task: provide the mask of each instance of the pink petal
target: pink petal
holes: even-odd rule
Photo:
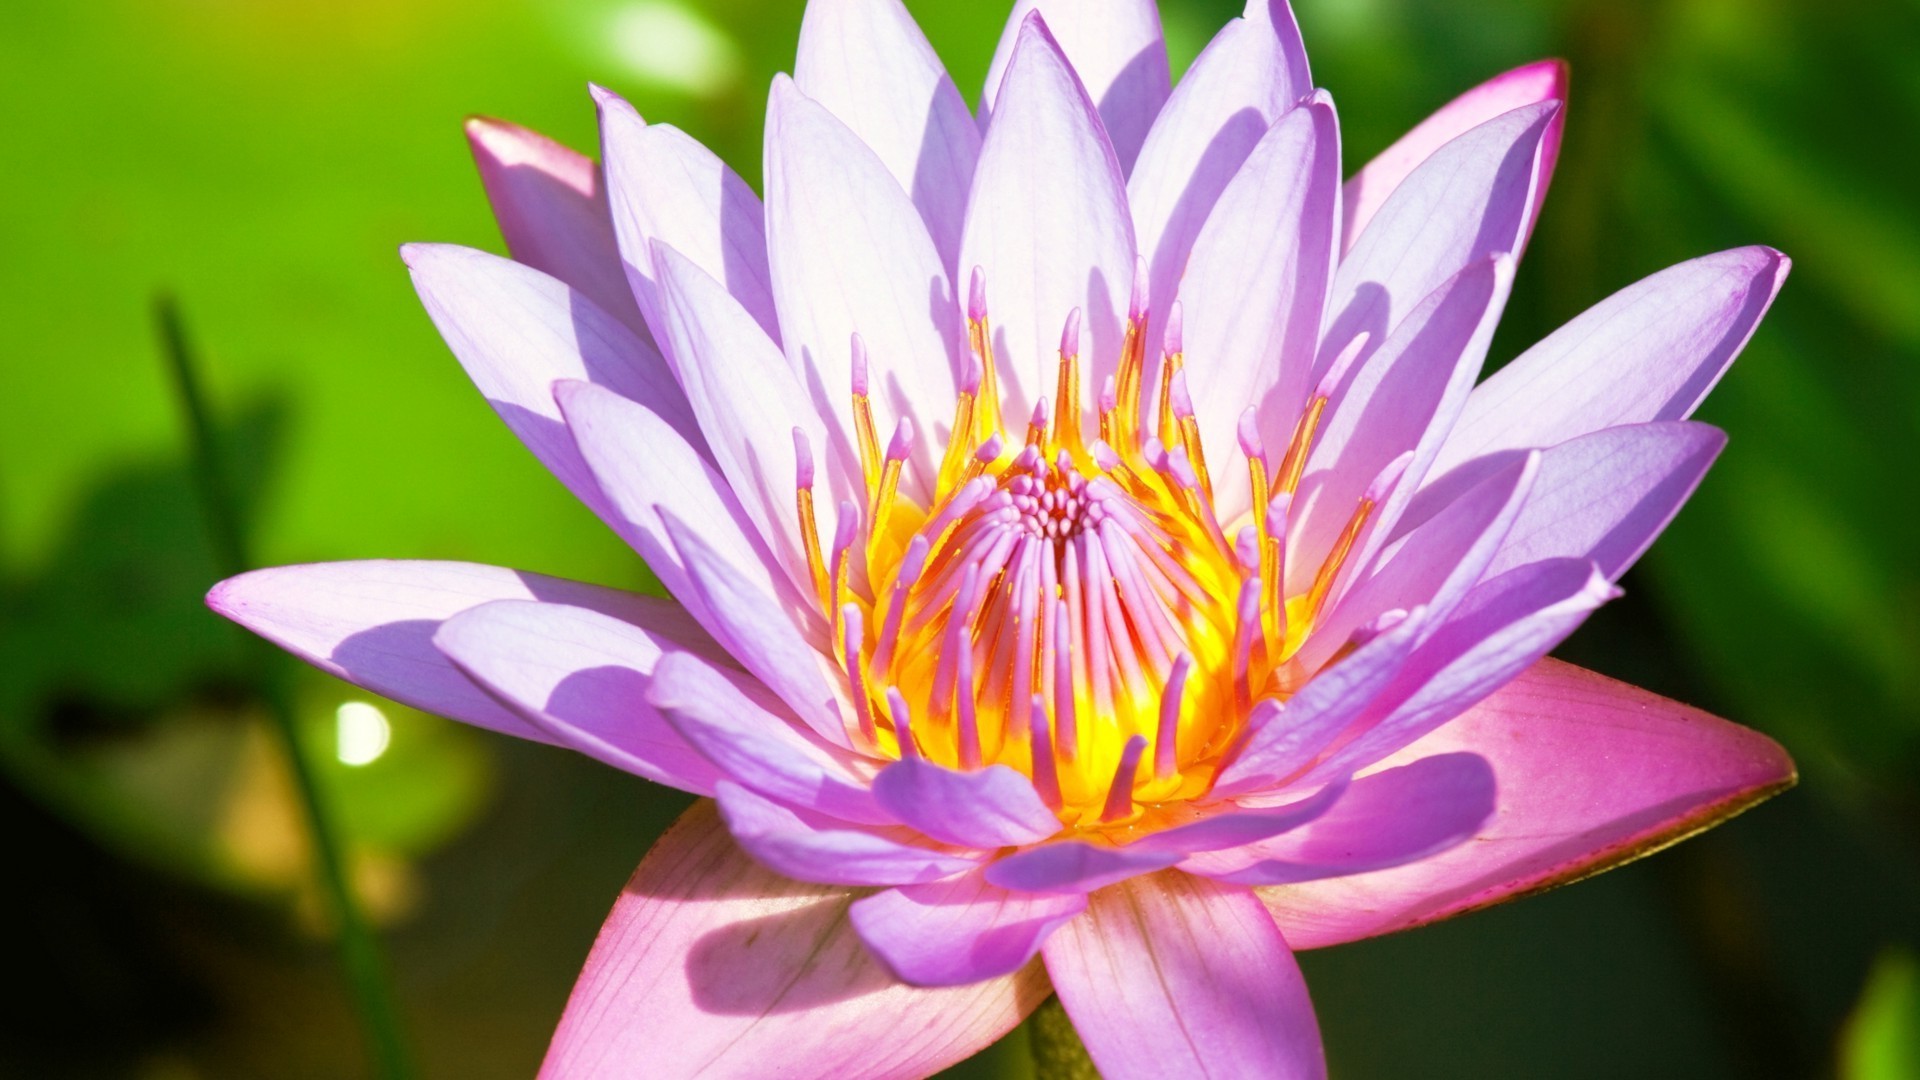
[[[1384,549],[1381,568],[1328,603],[1332,610],[1318,622],[1292,662],[1303,673],[1315,672],[1363,627],[1387,612],[1425,607],[1435,624],[1445,619],[1470,588],[1480,581],[1523,506],[1537,470],[1537,454],[1505,464],[1399,541],[1399,547]],[[1311,582],[1310,574],[1295,587],[1289,591],[1304,591]]]
[[[1793,784],[1795,766],[1779,746],[1760,734],[1659,696],[1548,658],[1540,662],[1475,707],[1400,751],[1389,761],[1398,763],[1452,750],[1477,753],[1492,763],[1499,794],[1494,815],[1470,843],[1408,866],[1358,876],[1258,890],[1291,942],[1301,948],[1321,947],[1420,925],[1573,881],[1651,853],[1716,823]]]
[[[1336,778],[1313,793],[1278,806],[1245,806],[1232,803],[1217,804],[1210,816],[1149,835],[1129,846],[1131,850],[1176,852],[1183,855],[1239,848],[1285,834],[1305,826],[1326,814],[1344,795],[1348,787],[1346,778]]]
[[[1322,1045],[1304,982],[1283,935],[1251,892],[1176,873],[1163,873],[1096,893],[1087,912],[1050,937],[1042,952],[1054,987],[1101,1074],[1109,1080],[1190,1076],[1307,1080],[1326,1076]]]
[[[935,52],[899,0],[811,0],[803,17],[793,77],[802,93],[826,107],[872,149],[918,209],[946,270],[954,274],[967,198],[981,143],[980,129]]]
[[[1191,382],[1202,442],[1216,476],[1239,478],[1246,472],[1234,431],[1243,413],[1252,404],[1260,428],[1283,446],[1307,396],[1335,254],[1333,247],[1340,175],[1338,122],[1330,102],[1314,100],[1277,121],[1223,192],[1195,242],[1178,290],[1185,324],[1184,345],[1200,375]],[[1217,512],[1228,521],[1247,511],[1250,497],[1244,482],[1218,484]]]
[[[778,339],[779,330],[772,293],[761,203],[749,186],[706,147],[670,125],[646,125],[628,103],[608,93],[599,97],[603,159],[612,219],[627,278],[642,314],[665,350],[653,249],[655,242],[668,244],[721,283],[768,335]]]
[[[1499,253],[1517,253],[1531,225],[1533,204],[1540,186],[1544,147],[1559,115],[1559,103],[1547,102],[1515,109],[1477,127],[1446,144],[1416,168],[1396,190],[1354,242],[1336,277],[1331,296],[1328,329],[1320,363],[1327,366],[1361,332],[1380,342],[1414,306],[1465,267]]]
[[[856,901],[849,910],[854,929],[883,964],[904,981],[917,986],[959,986],[1019,972],[1033,958],[1049,935],[1087,907],[1085,895],[1036,895],[1009,892],[987,883],[977,870],[937,882],[899,887]]]
[[[1620,594],[1594,566],[1581,559],[1559,559],[1526,565],[1476,586],[1454,611],[1451,619],[1420,647],[1369,711],[1385,717],[1317,764],[1302,782],[1341,776],[1379,761],[1475,704],[1524,671],[1564,639],[1599,606]]]
[[[553,392],[582,457],[612,504],[616,527],[668,589],[704,626],[717,627],[716,615],[705,608],[677,546],[667,533],[665,514],[691,524],[730,567],[795,611],[792,586],[782,577],[725,479],[659,418],[644,407],[586,382],[562,381]]]
[[[985,139],[967,215],[960,266],[964,275],[982,266],[998,366],[1003,376],[1007,416],[1024,417],[1040,396],[1052,396],[1061,330],[1073,309],[1082,309],[1085,334],[1083,385],[1094,388],[1115,368],[1133,276],[1134,246],[1121,172],[1097,113],[1037,13],[1022,22],[1000,94],[1000,108]]]
[[[674,653],[659,660],[647,698],[688,741],[717,765],[723,774],[762,795],[855,824],[893,824],[892,818],[874,801],[866,778],[852,771],[844,754],[809,738],[785,717],[784,709],[758,684],[685,653]]]
[[[660,275],[663,337],[672,344],[671,360],[717,463],[743,508],[799,595],[811,594],[811,576],[801,542],[796,504],[797,462],[793,431],[802,431],[821,466],[817,473],[834,487],[815,489],[823,546],[832,542],[842,498],[864,506],[864,495],[852,486],[861,474],[844,439],[831,439],[808,393],[777,348],[719,282],[672,248],[656,245],[655,258]]]
[[[665,651],[695,647],[717,661],[721,655],[681,611],[662,603],[656,617],[631,623],[578,606],[502,599],[471,608],[448,619],[432,637],[433,645],[466,675],[554,741],[624,771],[695,794],[711,794],[719,773],[644,701],[654,663]]]
[[[1703,423],[1675,421],[1614,427],[1576,438],[1541,452],[1536,481],[1501,548],[1487,569],[1488,577],[1524,563],[1559,557],[1591,559],[1610,580],[1617,580],[1662,531],[1691,494],[1726,444],[1726,433]]]
[[[1113,883],[1168,867],[1179,861],[1180,853],[1104,846],[1069,839],[1014,852],[985,868],[985,879],[996,886],[1020,892],[1068,895],[1088,893]]]
[[[512,258],[564,282],[651,343],[621,266],[605,193],[596,164],[591,159],[526,128],[478,116],[467,121],[465,131],[488,198]]]
[[[492,566],[447,562],[372,560],[292,566],[251,571],[219,583],[207,594],[208,607],[325,672],[407,705],[489,729],[548,743],[554,740],[500,704],[455,668],[431,643],[443,621],[462,611],[501,599],[539,600],[588,608],[636,623],[671,617],[669,605],[635,594]]]
[[[581,458],[552,397],[552,384],[561,378],[591,381],[622,397],[646,404],[684,439],[702,445],[685,397],[657,350],[581,294],[537,270],[481,251],[449,245],[413,244],[402,252],[426,310],[471,379],[508,426],[573,493],[618,531],[619,518]]]
[[[709,802],[701,802],[656,843],[627,885],[602,929],[567,1005],[540,1075],[549,1079],[763,1075],[771,1062],[793,1075],[915,1079],[969,1057],[1013,1028],[1047,993],[1044,975],[1036,964],[1020,973],[948,990],[916,989],[898,981],[872,958],[853,931],[846,914],[853,895],[846,889],[793,882],[755,864],[732,843]]]
[[[918,758],[896,761],[876,775],[873,786],[876,800],[902,823],[939,842],[985,848],[1031,844],[1060,832],[1061,822],[1042,801],[1027,777],[1002,764],[971,772],[958,772]]]
[[[733,569],[725,557],[670,512],[662,513],[667,532],[683,560],[700,608],[711,616],[710,629],[716,639],[737,662],[788,705],[816,734],[830,743],[848,746],[840,696],[834,689],[839,680],[829,656],[816,649],[799,627],[805,612],[790,612],[788,618],[768,617],[779,601],[759,583]]]
[[[1331,550],[1367,489],[1390,463],[1409,451],[1414,455],[1386,500],[1375,510],[1369,539],[1355,553],[1360,566],[1382,545],[1435,457],[1474,384],[1512,285],[1512,257],[1501,254],[1468,266],[1429,295],[1354,369],[1330,400],[1296,500],[1300,550],[1311,553],[1309,563]],[[1285,440],[1291,431],[1269,425],[1273,441]]]
[[[780,874],[803,881],[854,886],[883,886],[929,882],[968,871],[980,860],[963,855],[910,844],[816,814],[789,808],[723,779],[717,785],[718,806],[735,841],[757,861]]]
[[[1022,29],[1030,13],[1039,12],[1099,114],[1123,171],[1130,170],[1149,129],[1170,93],[1171,79],[1158,9],[1153,0],[1017,0],[996,50],[982,95],[981,112],[983,123],[995,117],[1002,98],[1014,93],[1003,80],[1017,50]]]
[[[1140,251],[1150,265],[1151,297],[1166,298],[1175,294],[1194,242],[1222,192],[1271,125],[1313,89],[1296,26],[1283,0],[1275,4],[1278,14],[1269,14],[1260,0],[1252,0],[1248,17],[1231,20],[1202,51],[1178,84],[1152,128],[1129,177],[1127,194]],[[1157,358],[1161,318],[1150,330],[1148,355]]]
[[[950,423],[960,381],[957,351],[965,340],[953,284],[916,208],[879,158],[828,110],[800,93],[789,78],[775,77],[768,108],[765,158],[770,260],[787,361],[814,393],[818,411],[851,442],[851,338],[858,332],[875,364],[873,383],[884,432],[897,417],[908,417],[925,436],[916,441],[907,490],[918,493],[928,486],[937,464],[935,425]]]
[[[1315,880],[1395,867],[1446,851],[1472,838],[1495,811],[1496,779],[1487,760],[1469,752],[1433,755],[1371,774],[1353,782],[1346,794],[1328,812],[1294,830],[1237,849],[1196,855],[1180,865],[1182,869],[1234,885],[1268,885]]]
[[[1505,113],[1527,105],[1567,98],[1568,68],[1563,60],[1546,60],[1525,65],[1499,75],[1457,97],[1383,151],[1350,179],[1344,188],[1345,219],[1342,250],[1348,249],[1392,194],[1416,168],[1447,143],[1474,128]],[[1536,219],[1557,159],[1564,120],[1557,116],[1543,143],[1540,179],[1531,215]]]
[[[1581,314],[1476,387],[1432,470],[1435,477],[1470,459],[1503,449],[1548,446],[1610,426],[1687,418],[1715,384],[1754,331],[1787,276],[1790,260],[1770,248],[1751,247],[1710,255],[1671,267],[1626,288]]]

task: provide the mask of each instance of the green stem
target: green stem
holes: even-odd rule
[[[375,1075],[389,1080],[401,1080],[414,1075],[378,940],[357,901],[347,876],[340,835],[299,735],[284,657],[261,640],[249,637],[246,644],[259,674],[258,685],[291,770],[313,842],[315,866],[338,932],[337,946],[348,987],[366,1035]],[[155,299],[154,312],[162,350],[190,431],[194,477],[201,497],[219,573],[228,578],[251,567],[238,506],[218,452],[212,415],[199,381],[196,356],[189,342],[177,303],[163,294]]]
[[[1027,1020],[1030,1050],[1033,1058],[1035,1080],[1099,1080],[1099,1074],[1057,996],[1049,996]]]

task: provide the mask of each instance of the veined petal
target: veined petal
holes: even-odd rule
[[[1170,94],[1171,78],[1159,14],[1154,0],[1017,0],[995,53],[981,98],[982,123],[990,122],[1009,88],[1003,83],[1029,13],[1041,14],[1102,120],[1123,172],[1130,170],[1149,129]]]
[[[1184,348],[1192,371],[1193,402],[1205,452],[1219,475],[1241,476],[1245,465],[1234,432],[1241,416],[1251,404],[1260,429],[1282,446],[1307,396],[1333,264],[1340,170],[1338,122],[1330,101],[1314,99],[1276,122],[1222,193],[1193,247],[1178,293],[1185,320]],[[1219,484],[1214,508],[1223,520],[1234,520],[1248,510],[1250,496],[1242,483]]]
[[[792,80],[777,75],[771,91],[766,128],[766,187],[771,269],[787,360],[814,396],[816,408],[850,444],[851,338],[857,332],[877,365],[874,394],[894,417],[909,417],[924,436],[915,441],[906,487],[923,498],[931,485],[939,444],[935,426],[949,423],[960,381],[957,352],[964,338],[954,286],[914,204],[878,157],[831,112],[796,89]]]
[[[796,621],[806,618],[779,571],[723,476],[651,410],[591,384],[562,380],[552,391],[582,458],[612,504],[617,528],[671,593],[707,627],[716,626],[714,614],[705,608],[679,551],[667,534],[663,513],[695,525],[705,540],[734,570],[777,596],[788,598],[786,609]]]
[[[1095,845],[1074,839],[1041,845],[1011,854],[989,865],[984,872],[988,883],[1019,892],[1059,894],[1085,894],[1123,880],[1170,866],[1179,861],[1180,853]]]
[[[1516,108],[1552,100],[1567,101],[1568,65],[1562,60],[1543,60],[1510,70],[1458,96],[1379,154],[1345,184],[1343,204],[1345,215],[1342,250],[1347,250],[1400,184],[1423,162],[1450,141],[1484,123]],[[1542,142],[1540,180],[1531,213],[1536,221],[1559,151],[1565,114],[1557,116]]]
[[[1272,885],[1348,875],[1403,865],[1447,850],[1472,838],[1493,813],[1497,799],[1494,771],[1484,758],[1468,752],[1435,755],[1358,778],[1332,809],[1297,828],[1240,848],[1199,854],[1181,863],[1181,869],[1226,883],[1242,885]]]
[[[796,1075],[870,1079],[923,1077],[966,1058],[1012,1029],[1047,994],[1045,976],[1036,964],[1016,974],[945,990],[915,989],[895,979],[869,953],[848,922],[849,889],[799,883],[763,868],[739,851],[708,802],[700,802],[655,844],[617,900],[571,996],[540,1074],[547,1078],[622,1078],[636,1076],[753,1075],[774,1062]]]
[[[713,277],[671,247],[656,245],[655,257],[660,276],[664,335],[673,345],[670,359],[721,470],[759,534],[801,596],[813,589],[795,511],[797,459],[792,432],[799,430],[825,465],[818,474],[834,487],[820,502],[821,527],[829,540],[835,533],[840,499],[866,500],[851,487],[860,473],[845,441],[829,433],[810,396],[771,340]]]
[[[1609,580],[1617,580],[1663,529],[1689,497],[1726,444],[1726,434],[1710,425],[1685,421],[1627,425],[1595,432],[1542,451],[1536,480],[1503,544],[1486,571],[1489,577],[1520,565],[1550,558],[1577,557],[1592,560]]]
[[[1085,384],[1095,388],[1115,369],[1133,276],[1134,244],[1121,171],[1095,109],[1037,12],[1022,21],[1001,90],[1001,106],[987,133],[968,208],[960,265],[963,276],[983,267],[997,362],[1004,383],[1006,416],[1022,417],[1052,388],[1062,327],[1074,308],[1082,309],[1086,340],[1082,355],[1093,359]]]
[[[1286,2],[1251,0],[1247,17],[1231,20],[1210,42],[1185,73],[1149,133],[1129,177],[1127,194],[1140,252],[1149,264],[1152,297],[1174,296],[1194,243],[1221,193],[1274,122],[1314,89],[1297,29]],[[1149,328],[1148,356],[1158,357],[1162,319]]]
[[[1364,567],[1394,534],[1394,526],[1408,507],[1472,389],[1511,290],[1514,268],[1512,256],[1501,253],[1465,268],[1423,300],[1334,392],[1301,485],[1300,547],[1314,554],[1330,550],[1354,508],[1377,476],[1403,453],[1412,455],[1385,500],[1375,509],[1371,526],[1354,562]]]
[[[1494,815],[1469,843],[1401,868],[1257,891],[1296,947],[1313,949],[1420,925],[1583,878],[1659,850],[1738,813],[1795,782],[1794,765],[1780,747],[1765,736],[1665,698],[1552,659],[1543,659],[1478,705],[1393,755],[1392,764],[1453,751],[1472,752],[1492,763],[1498,794]]]
[[[1481,700],[1527,668],[1566,638],[1592,611],[1620,594],[1592,564],[1581,559],[1556,559],[1522,566],[1474,587],[1455,610],[1451,619],[1418,649],[1370,711],[1384,717],[1315,766],[1301,782],[1343,775],[1383,759]]]
[[[1326,1076],[1323,1049],[1307,991],[1286,940],[1252,892],[1169,871],[1095,893],[1088,911],[1053,935],[1042,950],[1054,987],[1101,1074],[1111,1080],[1188,1076],[1309,1080]]]
[[[1552,445],[1610,426],[1687,418],[1746,344],[1784,281],[1791,261],[1775,250],[1753,246],[1703,257],[1668,268],[1614,294],[1563,326],[1476,387],[1434,465],[1432,474],[1439,477],[1459,464],[1498,450]]]
[[[1310,794],[1278,806],[1246,806],[1230,803],[1215,805],[1210,816],[1149,835],[1129,846],[1133,850],[1169,851],[1185,855],[1239,848],[1299,829],[1321,817],[1344,796],[1349,784],[1345,778],[1336,778]]]
[[[767,797],[856,824],[891,825],[894,820],[873,800],[867,778],[853,772],[843,754],[808,737],[783,715],[784,709],[758,684],[686,653],[673,653],[660,659],[646,699],[691,743],[731,779]]]
[[[1060,830],[1060,821],[1042,801],[1027,778],[1008,766],[996,765],[969,773],[951,770],[919,758],[900,760],[886,767],[874,778],[875,799],[901,822],[940,842],[983,848],[1030,844],[1047,838]]]
[[[501,599],[534,600],[585,607],[639,624],[661,616],[666,604],[636,594],[492,566],[451,562],[372,560],[290,566],[252,571],[219,583],[207,594],[208,607],[325,672],[412,707],[493,730],[546,743],[555,740],[495,700],[450,663],[431,643],[442,622],[465,610]]]
[[[967,198],[981,143],[980,129],[931,45],[899,0],[811,0],[803,16],[793,78],[802,92],[832,112],[876,154],[916,206],[949,275],[955,274]]]
[[[767,334],[778,341],[779,329],[770,281],[761,202],[746,183],[706,147],[671,125],[646,125],[629,104],[612,94],[599,95],[603,162],[614,229],[628,281],[641,312],[664,350],[670,346],[662,329],[653,244],[666,243],[720,282]]]
[[[1560,112],[1559,102],[1544,102],[1512,110],[1457,137],[1430,156],[1401,183],[1354,242],[1335,278],[1320,364],[1324,369],[1363,331],[1379,343],[1417,303],[1466,266],[1500,253],[1517,253],[1531,225],[1534,197],[1540,183],[1544,146]]]
[[[976,870],[932,883],[898,887],[854,902],[849,912],[855,930],[883,964],[904,981],[917,986],[957,986],[1018,972],[1030,962],[1048,936],[1087,907],[1085,895],[1045,895],[1010,892],[992,885]]]
[[[584,503],[619,532],[621,520],[579,454],[551,394],[557,379],[586,380],[649,408],[686,441],[704,446],[684,395],[657,350],[576,290],[534,268],[472,249],[440,244],[410,244],[401,250],[427,313],[484,397],[520,440]]]
[[[801,881],[854,886],[882,886],[930,882],[970,870],[980,858],[906,843],[820,815],[787,807],[728,780],[716,784],[719,809],[735,841],[757,861],[779,873]]]
[[[626,621],[584,608],[522,600],[495,600],[452,616],[432,636],[433,645],[471,679],[556,742],[622,770],[695,794],[711,794],[719,773],[644,701],[654,664],[666,650],[693,649],[720,663],[723,656],[677,607],[660,602],[653,616],[644,621]]]

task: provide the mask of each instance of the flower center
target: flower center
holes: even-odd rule
[[[859,740],[884,757],[921,757],[964,770],[1002,763],[1029,775],[1069,828],[1098,833],[1130,831],[1204,793],[1244,729],[1253,703],[1298,682],[1282,669],[1305,636],[1379,495],[1371,490],[1304,594],[1284,598],[1285,517],[1327,398],[1316,392],[1276,473],[1270,473],[1249,421],[1241,425],[1255,512],[1231,542],[1214,510],[1212,486],[1186,386],[1177,305],[1166,330],[1154,432],[1141,419],[1146,303],[1135,296],[1117,369],[1098,394],[1097,433],[1081,431],[1079,311],[1070,315],[1060,348],[1055,412],[1041,399],[1017,445],[1003,431],[982,281],[976,269],[968,322],[974,374],[963,388],[927,509],[899,493],[901,472],[912,451],[913,426],[903,421],[883,454],[872,419],[863,346],[854,338],[853,424],[866,480],[867,507],[844,504],[831,551],[822,549],[814,519],[811,454],[801,440],[798,510],[815,585],[853,694]]]

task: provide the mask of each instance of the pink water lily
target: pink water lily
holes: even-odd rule
[[[764,200],[699,143],[599,90],[602,165],[509,124],[475,120],[468,133],[513,259],[437,244],[403,252],[428,312],[483,394],[536,455],[646,561],[674,601],[480,565],[379,561],[261,570],[218,585],[212,607],[338,676],[421,709],[576,751],[703,798],[655,845],[618,900],[569,1002],[546,1061],[550,1076],[921,1076],[975,1053],[1055,992],[1105,1076],[1321,1076],[1323,1048],[1293,953],[1419,925],[1609,868],[1697,831],[1792,783],[1793,763],[1766,737],[1545,656],[1599,605],[1701,479],[1725,436],[1686,419],[1750,336],[1788,270],[1779,252],[1746,248],[1679,264],[1604,300],[1483,382],[1475,382],[1558,155],[1566,72],[1557,62],[1525,66],[1466,93],[1344,182],[1333,100],[1314,86],[1285,0],[1253,0],[1173,87],[1152,0],[1019,0],[975,117],[898,0],[812,0],[792,78],[776,77],[767,111]]]

